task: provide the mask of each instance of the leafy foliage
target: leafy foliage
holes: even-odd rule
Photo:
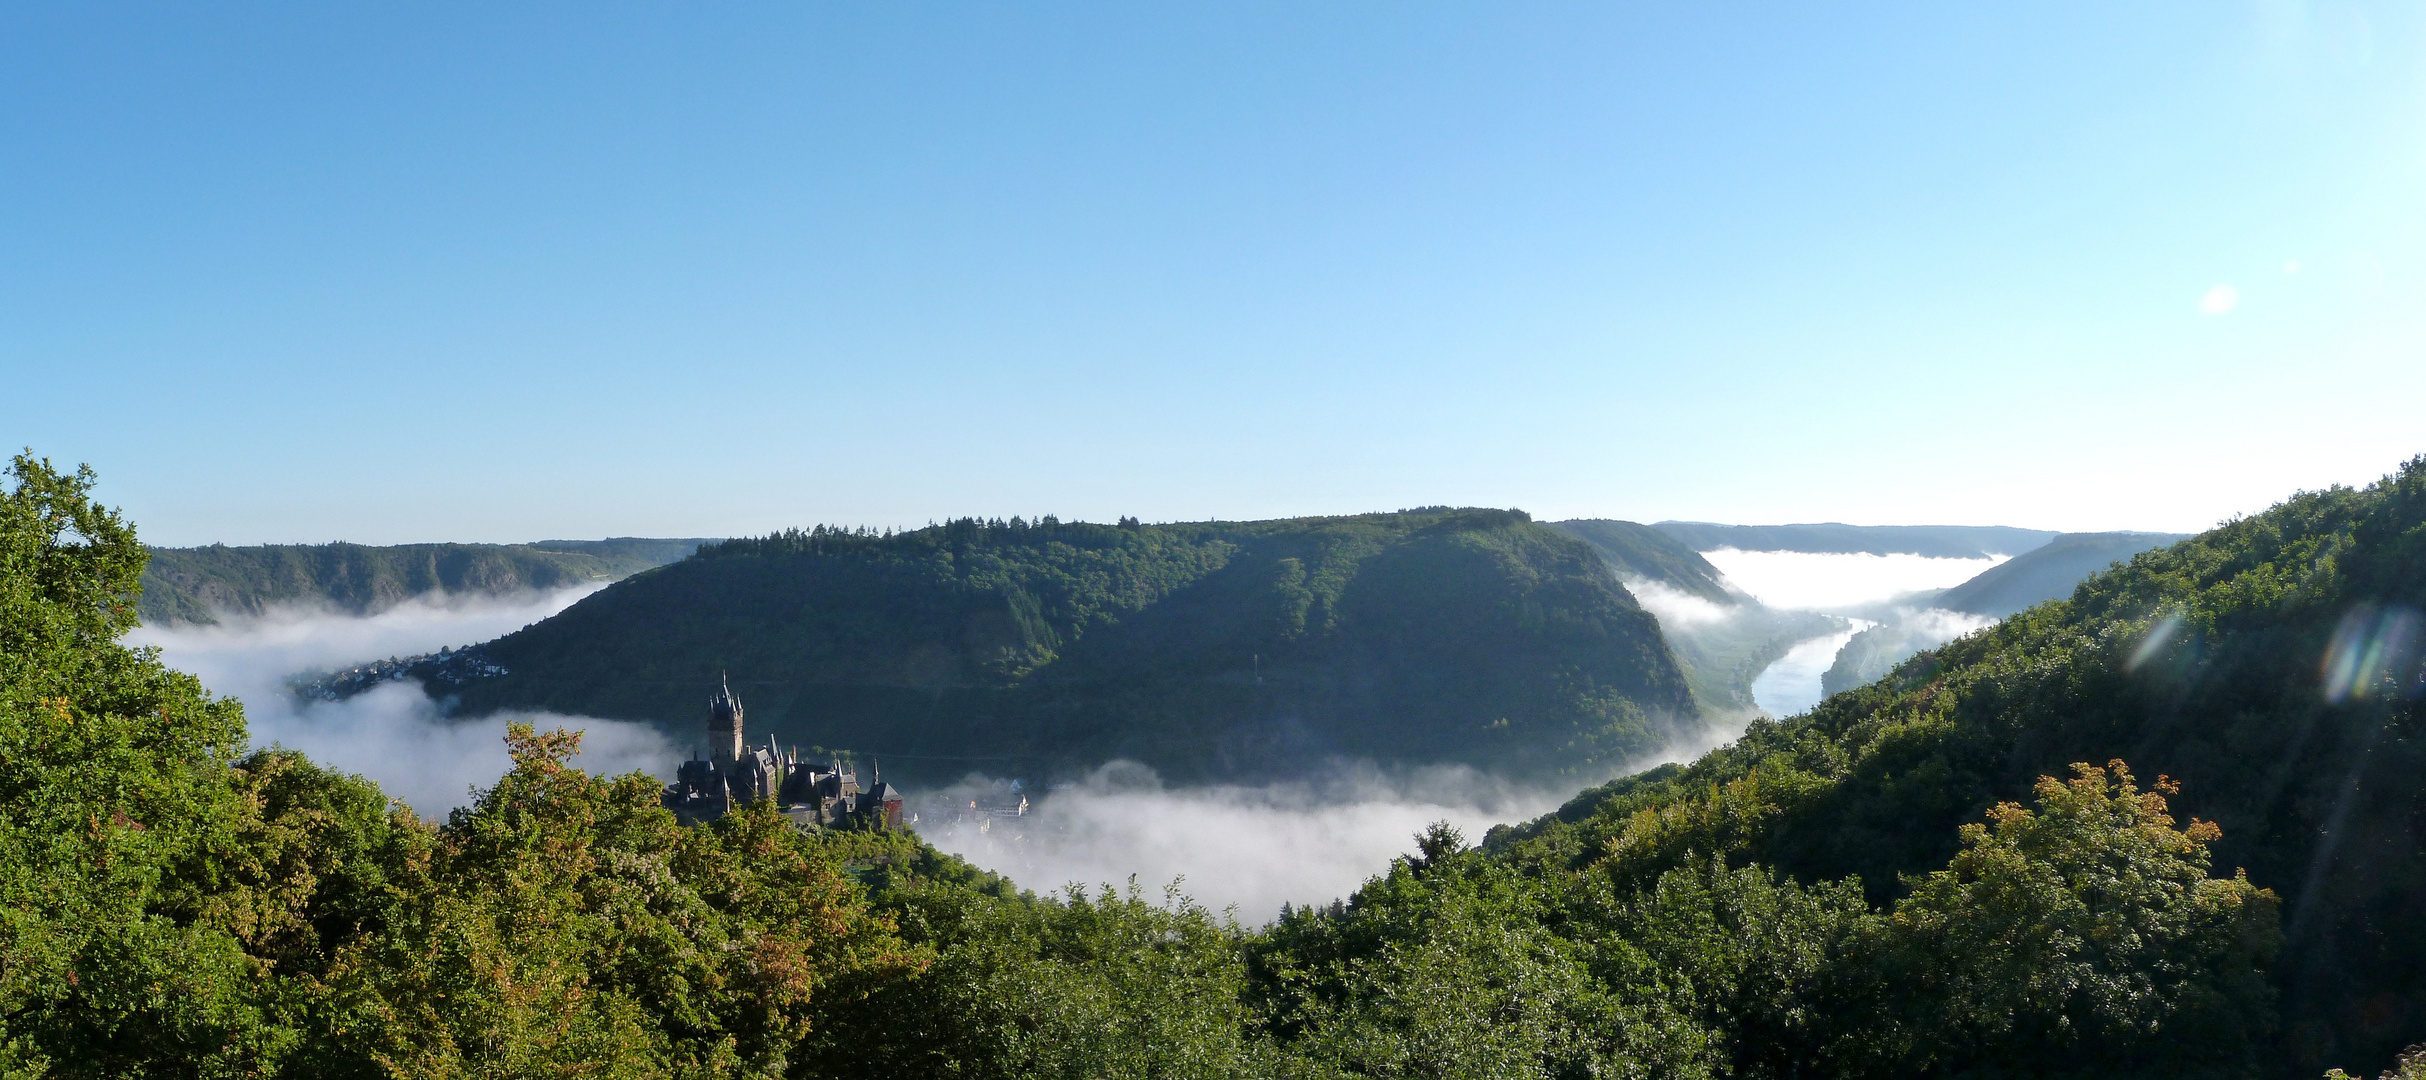
[[[606,781],[563,767],[578,736],[515,731],[515,770],[442,827],[389,807],[374,787],[277,750],[247,754],[241,709],[115,639],[131,626],[144,553],[127,525],[86,497],[92,480],[20,455],[0,507],[0,875],[0,1071],[25,1076],[411,1075],[786,1075],[820,1012],[918,970],[925,955],[899,940],[826,850],[770,813],[732,815],[712,829],[682,830],[656,804],[656,785],[641,775]]]
[[[1969,1074],[2011,1072],[2062,1074],[2091,1059],[2105,1074],[2196,1075],[2231,1071],[2255,1059],[2252,1037],[2270,1026],[2272,996],[2260,972],[2280,942],[2274,896],[2238,874],[2229,879],[2210,878],[2208,846],[2220,833],[2211,822],[2175,830],[2164,796],[2180,789],[2163,778],[2143,793],[2119,759],[2106,768],[2076,763],[2072,782],[2042,778],[2036,787],[2039,812],[2003,802],[1960,832],[1964,846],[1947,868],[1915,879],[1889,919],[1869,934],[1878,966],[1866,973],[1867,999],[1883,1007],[1864,1028],[1856,1054],[1881,1056],[1900,1071]]]
[[[2426,1044],[2410,1047],[2401,1054],[2393,1067],[2379,1074],[2378,1080],[2426,1080]],[[2351,1080],[2351,1075],[2337,1068],[2327,1071],[2326,1080]]]
[[[1145,901],[1133,882],[1124,894],[1107,887],[1092,896],[1074,886],[1057,899],[983,893],[946,882],[910,878],[882,896],[879,906],[898,921],[905,938],[933,951],[934,961],[920,978],[897,982],[839,1009],[815,1043],[814,1057],[825,1074],[987,1077],[1261,1077],[1273,1075],[1282,1056],[1258,1032],[1242,997],[1246,981],[1238,928],[1171,893],[1162,907]]]

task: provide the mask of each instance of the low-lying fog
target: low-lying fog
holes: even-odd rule
[[[1309,780],[1252,785],[1167,786],[1145,766],[1118,761],[1083,780],[1037,795],[1024,815],[969,813],[971,799],[986,808],[1007,807],[1019,798],[1000,780],[975,776],[914,801],[921,816],[917,829],[933,844],[1035,889],[1052,890],[1066,883],[1123,885],[1132,875],[1151,898],[1177,878],[1180,892],[1215,910],[1234,906],[1241,922],[1260,924],[1277,914],[1282,904],[1323,904],[1345,896],[1414,846],[1413,837],[1433,822],[1449,821],[1475,842],[1494,824],[1527,820],[1555,808],[1584,784],[1562,785],[1556,790],[1515,786],[1460,766],[1394,771],[1346,765]]]
[[[167,665],[196,675],[213,693],[242,699],[255,746],[278,744],[302,751],[316,761],[369,778],[425,816],[439,817],[464,802],[472,788],[493,783],[510,766],[501,737],[510,720],[585,729],[581,768],[613,775],[638,770],[669,776],[680,752],[648,725],[545,714],[501,715],[465,722],[447,721],[416,684],[390,683],[342,702],[301,701],[285,687],[290,676],[490,640],[556,613],[602,585],[504,598],[422,597],[368,617],[298,606],[255,618],[229,618],[214,626],[139,627],[128,636],[129,644],[158,646]]]
[[[1732,583],[1767,606],[1784,609],[1842,612],[1884,602],[1911,592],[1951,588],[2007,560],[2006,555],[1969,559],[1927,557],[1907,554],[1819,553],[1723,549],[1702,553]]]
[[[1779,718],[1806,711],[1822,700],[1822,677],[1857,633],[1885,623],[1889,650],[1905,655],[1943,643],[1990,622],[1983,618],[1929,609],[1914,596],[1953,587],[2007,560],[2005,556],[1964,559],[1891,554],[1752,551],[1724,548],[1702,553],[1737,589],[1772,609],[1823,613],[1840,617],[1834,628],[1801,640],[1757,676],[1750,687],[1757,706]],[[1698,636],[1708,639],[1761,633],[1727,608],[1648,582],[1629,582],[1629,587],[1672,638]]]

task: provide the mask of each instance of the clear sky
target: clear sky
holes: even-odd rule
[[[1983,5],[1377,4],[37,5],[0,7],[0,440],[102,471],[104,493],[159,543],[724,535],[821,522],[916,525],[953,515],[1241,519],[1448,503],[1523,507],[1538,515],[2196,530],[2304,487],[2366,482],[2426,448],[2426,5],[2118,2]]]

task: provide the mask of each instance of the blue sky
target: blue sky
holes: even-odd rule
[[[102,472],[104,493],[159,543],[723,535],[817,522],[915,525],[952,515],[1263,517],[1449,503],[1524,507],[1538,515],[2196,530],[2304,487],[2366,482],[2426,448],[2426,15],[2419,4],[2196,3],[1887,6],[1541,5],[11,6],[0,28],[0,438]]]

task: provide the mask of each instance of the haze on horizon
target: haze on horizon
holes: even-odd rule
[[[2414,3],[1866,5],[1862,10],[1351,5],[731,7],[14,8],[0,13],[1,435],[61,463],[90,462],[153,544],[735,535],[819,522],[908,526],[957,515],[1246,519],[1450,504],[1522,507],[1538,516],[2196,531],[2304,488],[2371,482],[2426,446],[2413,406],[2426,387],[2426,17]]]

